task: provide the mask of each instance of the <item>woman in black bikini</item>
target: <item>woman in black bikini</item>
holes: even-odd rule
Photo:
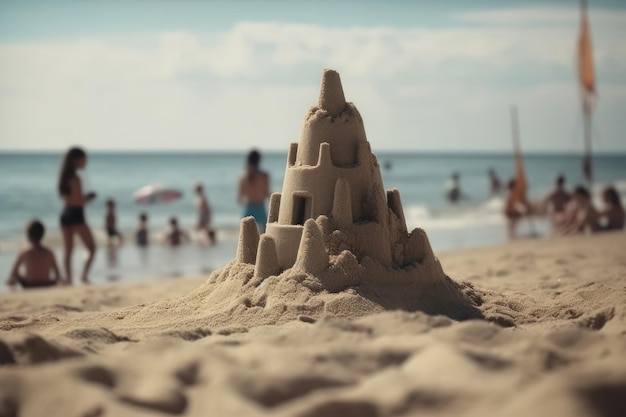
[[[87,155],[83,149],[74,147],[67,152],[63,159],[59,176],[58,191],[64,203],[64,207],[60,219],[64,243],[64,264],[67,280],[71,285],[72,281],[71,259],[73,251],[74,234],[78,234],[87,250],[87,255],[84,262],[81,279],[84,283],[88,283],[88,274],[95,252],[95,242],[90,229],[86,223],[84,213],[84,205],[96,197],[94,192],[83,195],[81,181],[77,174],[77,170],[85,168],[87,161]]]

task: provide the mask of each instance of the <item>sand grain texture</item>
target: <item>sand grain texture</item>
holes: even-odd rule
[[[419,311],[387,311],[377,298],[357,288],[333,293],[324,290],[304,273],[299,280],[270,278],[257,290],[253,279],[254,265],[234,264],[208,278],[61,289],[2,295],[0,305],[0,416],[289,416],[483,416],[487,415],[624,416],[626,408],[626,234],[610,234],[602,236],[520,242],[499,247],[474,249],[441,254],[439,258],[447,274],[459,284],[485,319],[457,321],[445,315],[429,315]]]

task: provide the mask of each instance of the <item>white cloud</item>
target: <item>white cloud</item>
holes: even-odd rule
[[[307,107],[315,101],[318,79],[324,66],[340,70],[348,99],[355,102],[364,116],[368,133],[376,148],[449,149],[508,149],[508,105],[519,102],[530,149],[569,149],[571,144],[563,138],[571,131],[578,104],[573,63],[576,25],[527,29],[497,25],[448,29],[426,29],[366,28],[330,29],[317,26],[270,23],[242,23],[223,33],[168,32],[52,42],[0,44],[0,148],[61,148],[76,142],[91,148],[190,148],[219,149],[246,148],[253,145],[281,149],[297,138],[300,123]],[[615,89],[605,94],[601,83],[598,116],[611,134],[624,131],[625,123],[610,106],[624,107],[626,103],[626,49],[620,38],[600,27],[594,33],[599,78]],[[493,14],[465,15],[464,19],[489,23]],[[623,142],[606,134],[608,147],[625,150]],[[530,9],[516,19],[531,19],[534,12]]]

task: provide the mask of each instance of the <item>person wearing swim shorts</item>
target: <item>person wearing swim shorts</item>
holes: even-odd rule
[[[267,213],[265,203],[270,194],[269,183],[270,185],[270,178],[268,174],[260,169],[260,164],[261,156],[258,150],[253,150],[248,154],[246,170],[240,178],[239,183],[238,202],[244,205],[243,217],[253,216],[257,224],[260,233],[264,233],[267,221]]]

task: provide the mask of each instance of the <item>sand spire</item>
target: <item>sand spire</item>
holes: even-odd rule
[[[265,278],[269,277],[269,276],[278,274],[280,270],[276,247],[273,238],[264,234],[260,238],[258,249],[257,263],[256,261],[254,276]]]
[[[259,241],[259,234],[256,222],[253,216],[249,216],[241,220],[240,227],[240,231],[236,258],[238,262],[243,263],[255,264],[257,256],[257,249]]]
[[[338,178],[335,184],[333,204],[332,215],[334,222],[340,227],[345,228],[350,226],[353,222],[350,185],[348,181],[344,178]]]
[[[313,273],[318,272],[327,268],[329,261],[329,257],[326,249],[324,245],[324,239],[321,231],[317,223],[312,218],[305,222],[303,234],[298,251],[296,264],[293,268],[306,272]]]
[[[339,74],[335,70],[326,69],[324,70],[320,88],[319,103],[318,101],[320,107],[328,111],[333,117],[337,117],[344,110],[346,103],[344,94]]]

